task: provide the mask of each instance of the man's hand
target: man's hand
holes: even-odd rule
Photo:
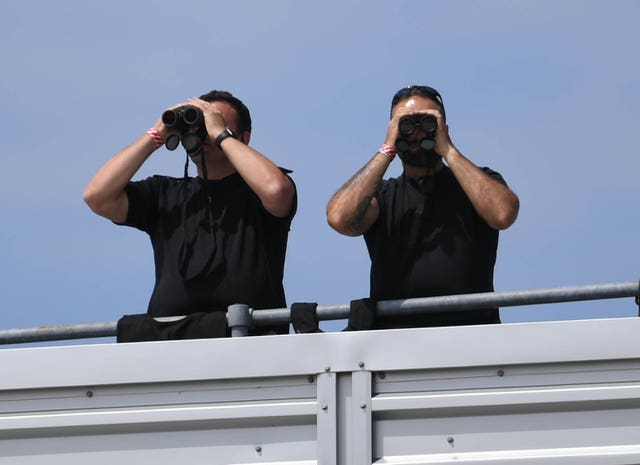
[[[219,110],[211,103],[200,99],[190,98],[187,104],[198,108],[202,111],[205,123],[205,128],[209,138],[210,144],[213,146],[216,137],[225,130],[228,126]]]

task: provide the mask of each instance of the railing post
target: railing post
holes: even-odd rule
[[[248,330],[251,323],[251,313],[248,305],[240,304],[233,304],[228,307],[227,316],[227,323],[231,330],[231,337],[243,337],[248,335]]]

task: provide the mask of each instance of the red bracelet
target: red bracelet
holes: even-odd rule
[[[393,159],[397,153],[395,149],[389,145],[387,144],[383,144],[380,148],[377,153],[380,153],[386,156],[389,160],[393,160]]]
[[[155,143],[157,147],[161,147],[164,143],[164,141],[162,137],[159,132],[155,128],[151,128],[146,131],[146,134],[150,136],[152,138]]]

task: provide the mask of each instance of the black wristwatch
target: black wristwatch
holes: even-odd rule
[[[216,138],[214,143],[220,150],[222,141],[229,137],[237,138],[236,134],[231,130],[229,128],[225,128]]]

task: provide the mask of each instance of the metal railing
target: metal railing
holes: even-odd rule
[[[428,313],[437,313],[496,307],[504,307],[635,297],[637,302],[639,296],[640,281],[531,290],[481,293],[407,299],[377,302],[377,314],[382,316],[399,315],[410,315]],[[78,339],[84,339],[116,336],[117,322],[103,322],[101,323],[73,324],[19,329],[0,330],[0,345]],[[227,321],[233,337],[246,336],[248,328],[252,325],[256,327],[290,323],[290,308],[254,310],[245,305],[237,304],[229,307],[227,314]],[[350,304],[318,306],[316,312],[319,320],[337,320],[349,318]]]

